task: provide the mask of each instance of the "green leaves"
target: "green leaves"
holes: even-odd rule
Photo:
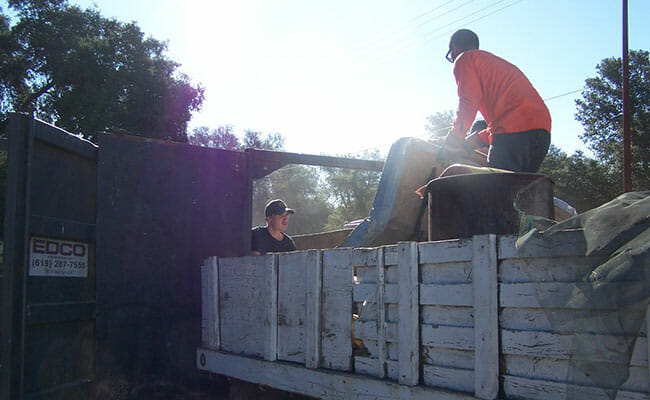
[[[42,119],[74,133],[79,133],[91,139],[102,131],[150,137],[159,139],[187,142],[187,124],[193,112],[199,110],[204,98],[204,89],[191,83],[188,77],[177,72],[179,64],[165,57],[166,44],[151,38],[146,38],[137,25],[103,17],[96,9],[83,10],[64,1],[52,0],[32,0],[28,1],[10,1],[9,5],[17,12],[19,20],[5,33],[0,26],[0,45],[2,49],[0,88],[4,113],[10,111],[29,112]]]
[[[598,76],[586,79],[586,87],[581,99],[576,100],[577,109],[576,118],[583,126],[585,130],[581,137],[591,148],[599,159],[611,166],[616,173],[622,175],[623,164],[622,151],[623,142],[622,125],[623,104],[622,99],[622,62],[620,58],[605,58],[596,68]],[[629,62],[630,100],[632,113],[631,122],[632,174],[632,185],[634,190],[650,190],[650,177],[647,173],[650,161],[650,96],[650,57],[647,51],[639,50],[630,52]]]

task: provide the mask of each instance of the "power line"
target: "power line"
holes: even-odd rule
[[[518,0],[498,9],[467,22],[463,22],[464,20],[495,6],[506,0],[499,0],[491,4],[454,21],[439,27],[425,34],[424,36],[428,36],[445,28],[461,22],[467,25],[474,23],[515,5],[523,1],[524,0]],[[418,38],[412,38],[406,41],[403,41],[401,45],[395,46],[390,50],[373,60],[375,62],[382,62],[393,57],[399,53],[405,53],[415,47]],[[429,42],[448,35],[454,31],[454,28],[425,41]]]
[[[523,1],[524,0],[518,0],[514,2],[482,16],[466,23],[468,25],[488,17],[508,8],[513,6]],[[428,40],[428,41],[432,41],[439,38],[446,36],[453,31],[452,29],[452,31],[448,31],[440,35],[434,37]],[[459,22],[463,19],[467,18],[466,17],[453,22]],[[492,4],[495,5],[501,2],[502,1],[498,1],[498,2]],[[489,6],[485,8],[489,8],[491,6]],[[449,23],[447,26],[450,25]]]
[[[584,87],[579,89],[564,93],[554,96],[543,99],[545,101],[553,100],[559,98],[572,94],[579,92],[580,92],[585,89]]]

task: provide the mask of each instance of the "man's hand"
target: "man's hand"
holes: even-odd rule
[[[443,142],[443,147],[444,147],[448,150],[454,152],[458,152],[463,150],[463,143],[465,141],[457,137],[450,132],[445,138]]]
[[[454,135],[450,132],[445,138],[443,143],[443,147],[445,147],[448,151],[458,153],[466,153],[471,154],[474,148],[472,144],[465,140],[459,138]]]

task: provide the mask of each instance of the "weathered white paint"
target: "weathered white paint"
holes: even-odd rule
[[[535,357],[548,357],[562,359],[569,359],[575,347],[574,341],[579,334],[560,334],[548,332],[528,331],[514,331],[501,329],[501,340],[502,352],[506,354],[523,355]],[[610,351],[616,349],[620,352],[625,351],[627,342],[618,336],[598,335],[585,334],[584,338],[579,338],[583,344],[592,343],[603,346]],[[630,365],[637,366],[648,366],[647,337],[638,337],[630,359]],[[588,359],[594,361],[613,361],[601,351],[594,351]]]
[[[276,319],[277,358],[298,363],[269,362],[234,356],[240,366],[218,366],[213,371],[263,365],[275,378],[290,369],[292,373],[272,384],[262,378],[254,381],[276,387],[301,386],[306,394],[331,398],[409,398],[412,385],[428,385],[473,393],[484,398],[494,397],[483,382],[494,381],[497,371],[501,371],[502,388],[509,397],[540,398],[566,398],[567,388],[598,399],[603,392],[577,371],[567,374],[570,357],[574,357],[575,335],[611,349],[623,350],[627,342],[620,337],[639,334],[630,360],[629,377],[616,398],[648,398],[648,358],[647,321],[640,332],[622,332],[628,324],[617,326],[590,324],[590,332],[581,331],[583,319],[626,318],[624,312],[609,310],[593,310],[575,306],[568,300],[581,289],[576,283],[602,256],[582,257],[580,253],[581,231],[558,235],[551,244],[541,242],[518,252],[512,246],[517,236],[498,237],[499,268],[489,249],[494,247],[487,236],[441,243],[405,243],[373,249],[344,249],[280,254],[274,271],[262,256],[225,259],[214,260],[214,272],[202,267],[202,280],[217,281],[212,285],[202,283],[203,304],[212,302],[212,318],[209,308],[202,311],[204,347],[220,348],[213,343],[221,341],[221,351],[273,359],[273,319]],[[352,304],[354,300],[361,317],[355,324],[354,335],[363,340],[367,350],[366,356],[352,356]],[[399,389],[386,396],[371,394],[362,384],[349,386],[356,378],[377,388],[392,384]],[[381,380],[342,374],[331,370],[349,370],[354,367],[356,373],[386,378]],[[502,355],[496,355],[493,333],[501,336]],[[494,304],[497,291],[501,302],[498,319]],[[252,369],[239,379],[257,375]],[[362,284],[352,284],[355,273]],[[489,287],[499,281],[499,291]],[[555,248],[577,245],[578,249]],[[274,318],[273,296],[277,301]],[[215,293],[210,301],[210,287]],[[391,378],[403,385],[390,383]]]
[[[645,335],[645,329],[641,328],[641,332],[624,331],[625,325],[621,324],[608,324],[603,321],[630,318],[632,317],[630,312],[578,309],[557,309],[547,310],[540,308],[504,308],[500,315],[500,325],[502,329],[514,330],[555,332],[561,334],[569,334],[577,332],[601,334],[624,335],[630,336],[638,334]],[[549,320],[549,313],[557,323],[553,327]],[[585,327],[584,321],[590,321],[588,332]]]
[[[433,325],[421,324],[420,326],[422,338],[421,336],[422,345],[429,346],[465,350],[474,350],[474,328],[453,327],[440,325]]]
[[[319,368],[321,363],[321,333],[322,327],[321,322],[322,274],[322,254],[320,250],[312,250],[307,255],[307,264],[306,269],[307,275],[306,312],[305,319],[306,319],[305,330],[306,368]]]
[[[474,351],[443,348],[438,347],[422,346],[422,362],[426,364],[452,368],[471,370],[474,368]]]
[[[419,264],[441,263],[452,262],[471,261],[472,257],[472,252],[471,239],[454,239],[441,241],[418,243],[419,253]]]
[[[220,258],[218,262],[219,266],[219,297],[221,329],[221,349],[238,354],[244,354],[259,357],[266,357],[268,348],[270,321],[268,313],[271,294],[269,282],[271,278],[269,275],[271,270],[269,266],[273,264],[276,255],[269,254],[262,256],[249,256],[238,258]]]
[[[422,284],[420,287],[420,303],[423,305],[443,305],[466,306],[473,306],[473,287],[471,283],[465,283],[461,284]]]
[[[212,349],[219,349],[220,344],[219,311],[219,302],[218,289],[219,285],[218,274],[218,261],[217,257],[209,257],[204,261],[204,265],[201,268],[201,282],[202,304],[202,340],[205,347]]]
[[[347,373],[317,369],[308,369],[296,364],[280,362],[272,362],[213,351],[206,349],[197,349],[197,368],[255,383],[266,385],[287,391],[309,395],[325,399],[345,400],[350,399],[368,399],[391,400],[397,399],[410,400],[450,400],[473,399],[470,395],[435,389],[422,386],[413,386],[401,385],[384,380]],[[391,368],[389,364],[389,376]]]
[[[386,309],[384,299],[385,284],[384,263],[384,253],[383,248],[379,247],[376,251],[376,259],[377,263],[376,267],[377,277],[377,299],[376,303],[377,317],[377,330],[378,364],[379,372],[378,376],[382,378],[386,377],[387,371],[387,367],[386,362],[387,358],[386,339]]]
[[[350,370],[352,366],[352,349],[351,342],[352,320],[352,302],[353,268],[351,262],[351,256],[353,252],[351,249],[339,249],[322,251],[322,300],[321,309],[322,313],[321,328],[321,366],[325,368],[346,371]]]
[[[474,324],[473,318],[474,312],[474,307],[441,306],[427,305],[425,306],[421,306],[421,319],[423,324],[438,325],[442,325],[473,328]]]
[[[497,268],[496,235],[473,236],[473,255],[472,259],[473,273],[474,315],[474,343],[475,353],[474,360],[473,387],[475,396],[484,399],[495,399],[498,393],[499,356],[498,351],[498,316],[497,289]]]
[[[516,355],[506,355],[503,357],[506,375],[515,376],[533,379],[574,384],[586,386],[601,386],[599,381],[588,371],[583,371],[578,368],[570,368],[571,364],[570,360],[562,359],[522,356]],[[621,389],[629,391],[643,392],[648,393],[650,390],[650,385],[648,381],[647,368],[632,366],[629,369],[629,378],[622,384]]]
[[[474,392],[475,372],[470,369],[462,369],[425,365],[423,368],[423,381],[425,385],[435,387],[470,393]]]
[[[266,335],[264,355],[264,359],[268,361],[273,361],[277,360],[278,348],[277,350],[278,318],[278,255],[272,253],[269,257],[265,257],[265,267],[268,278],[265,283],[268,285],[267,292],[269,297],[261,299],[266,303],[266,318],[263,322],[266,329]]]
[[[472,262],[468,261],[463,262],[453,262],[422,264],[420,266],[421,284],[447,284],[470,283],[472,282]]]
[[[499,259],[503,260],[513,258],[531,258],[564,257],[584,256],[586,252],[586,246],[584,238],[584,232],[580,229],[570,230],[543,238],[539,235],[529,240],[524,247],[517,249],[514,245],[518,238],[518,235],[506,235],[498,237]]]
[[[353,286],[353,301],[362,303],[363,302],[376,302],[377,284],[375,283],[361,283]],[[399,285],[395,284],[385,284],[384,293],[384,301],[387,303],[399,303]]]
[[[598,257],[570,256],[572,257],[551,257],[502,259],[499,265],[498,278],[500,283],[552,282],[574,282],[579,281],[589,273],[604,257]]]
[[[305,352],[307,327],[306,322],[308,318],[307,305],[309,298],[306,294],[308,282],[308,252],[278,253],[278,332],[277,336],[278,348],[278,359],[280,360],[304,363],[306,356]]]
[[[548,308],[546,309],[561,308],[584,308],[586,303],[577,303],[572,300],[573,296],[579,293],[579,284],[564,282],[537,282],[533,283],[524,283],[500,284],[500,307],[507,307]],[[540,304],[540,298],[543,299],[543,304]]]
[[[518,377],[514,377],[506,375],[503,380],[504,382],[504,392],[507,397],[546,400],[566,400],[567,398],[605,400],[610,400],[608,393],[603,389],[590,386],[583,386]],[[648,393],[631,392],[622,390],[617,393],[616,400],[648,400]]]
[[[419,337],[419,280],[418,247],[416,242],[403,242],[398,244],[399,296],[399,384],[414,386],[419,383],[419,348],[420,344]]]

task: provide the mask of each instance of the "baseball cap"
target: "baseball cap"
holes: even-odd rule
[[[294,214],[295,210],[288,208],[284,202],[280,199],[276,199],[268,202],[265,208],[265,216],[267,217],[273,215],[280,215],[287,211],[290,214]]]

